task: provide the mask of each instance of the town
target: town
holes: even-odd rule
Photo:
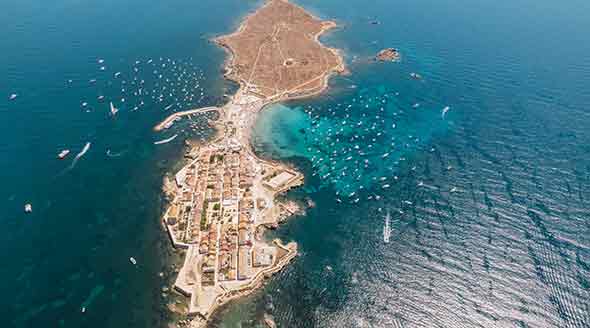
[[[263,239],[263,231],[277,227],[279,222],[298,210],[294,203],[280,203],[275,200],[276,195],[303,183],[303,175],[280,164],[267,162],[255,157],[243,143],[247,119],[243,117],[245,109],[258,108],[257,103],[246,96],[247,103],[241,104],[234,101],[219,110],[226,116],[221,119],[220,138],[191,151],[189,163],[174,175],[173,199],[163,218],[174,247],[186,249],[186,257],[175,284],[176,290],[190,298],[188,314],[196,315],[206,320],[216,307],[230,299],[249,292],[261,283],[265,277],[279,270],[295,256],[297,247],[295,243],[284,245],[277,240],[268,242]]]

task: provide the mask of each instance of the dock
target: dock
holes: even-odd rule
[[[165,118],[165,119],[154,127],[154,131],[160,131],[165,129],[171,126],[175,120],[184,116],[195,114],[201,114],[214,111],[218,111],[220,109],[217,107],[205,107],[184,111],[174,113]]]

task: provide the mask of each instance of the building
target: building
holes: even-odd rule
[[[167,223],[173,225],[177,222],[179,211],[179,209],[177,205],[173,204],[170,208],[167,214],[167,219],[169,223]],[[175,223],[170,223],[171,221]]]
[[[274,261],[276,251],[274,247],[258,247],[253,249],[252,253],[253,261],[253,267],[264,267],[272,265]]]
[[[240,280],[244,280],[250,278],[251,274],[250,267],[251,269],[251,257],[250,255],[251,251],[250,247],[239,247],[238,252],[238,279]]]
[[[295,175],[289,172],[285,171],[283,171],[263,183],[268,187],[269,187],[274,190],[279,190],[295,177]]]

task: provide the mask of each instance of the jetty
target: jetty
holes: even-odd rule
[[[214,111],[218,111],[220,109],[217,107],[206,107],[202,108],[193,109],[185,111],[177,112],[172,114],[167,117],[162,121],[155,126],[154,127],[154,131],[160,131],[169,128],[173,124],[175,120],[182,118],[182,117],[194,114],[201,114]]]

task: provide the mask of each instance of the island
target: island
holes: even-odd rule
[[[277,201],[276,196],[303,183],[303,175],[295,169],[280,163],[263,160],[255,155],[250,144],[250,131],[258,112],[271,103],[318,94],[326,89],[330,75],[344,72],[343,59],[337,50],[326,47],[319,42],[319,35],[337,26],[334,22],[320,20],[298,6],[283,0],[270,0],[246,18],[235,33],[217,38],[213,40],[228,51],[229,57],[225,64],[225,77],[239,83],[240,87],[227,104],[220,108],[210,107],[175,113],[153,128],[158,131],[167,129],[184,116],[217,110],[219,117],[216,123],[217,134],[211,141],[189,149],[189,162],[175,174],[173,180],[165,184],[169,202],[163,216],[163,223],[174,247],[185,250],[185,258],[174,285],[175,289],[188,298],[188,313],[190,320],[183,322],[192,327],[204,327],[217,308],[231,300],[250,293],[262,284],[264,280],[280,270],[297,255],[297,243],[284,244],[279,240],[268,241],[263,238],[264,230],[276,228],[280,222],[300,210],[295,202]]]
[[[387,48],[382,50],[375,56],[375,60],[378,61],[399,61],[401,57],[401,56],[398,50],[394,48]]]

